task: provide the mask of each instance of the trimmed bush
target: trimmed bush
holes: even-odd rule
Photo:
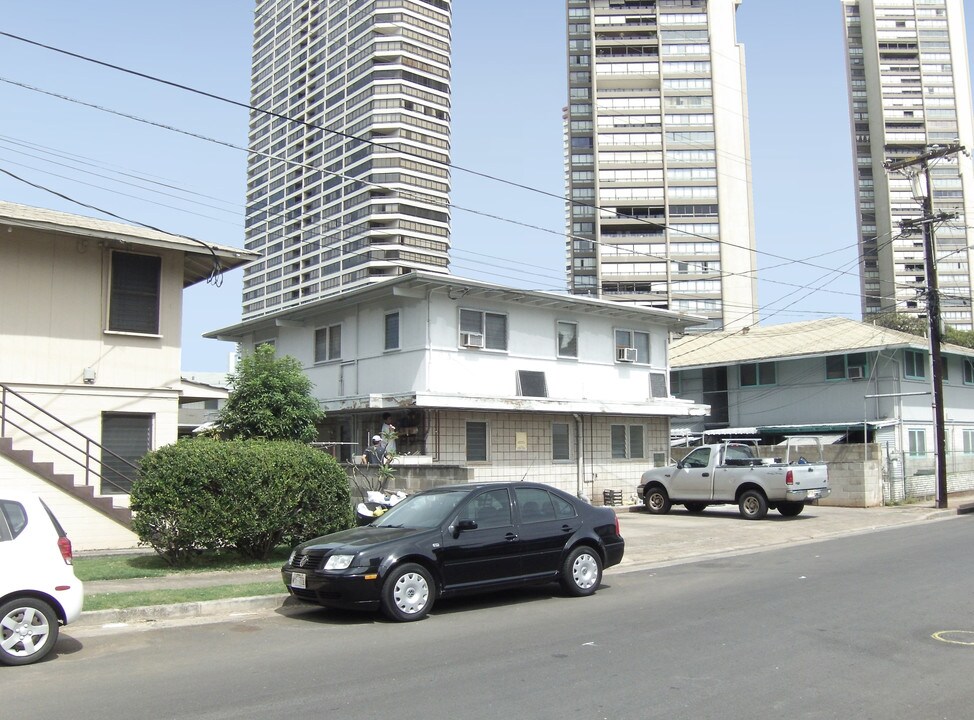
[[[232,549],[249,559],[266,559],[273,548],[354,525],[347,476],[332,456],[298,442],[259,440],[222,441],[209,438],[182,440],[148,454],[141,460],[139,477],[132,486],[131,505],[135,513],[133,528],[143,543],[149,545],[172,566],[186,566],[201,550]]]

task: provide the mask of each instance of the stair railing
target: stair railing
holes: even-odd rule
[[[102,495],[105,483],[120,493],[129,494],[129,489],[108,477],[102,471],[103,460],[107,454],[118,462],[126,472],[122,472],[116,468],[108,468],[127,483],[130,488],[138,472],[137,466],[83,433],[8,386],[0,382],[0,436],[7,437],[7,426],[15,428],[84,470],[85,485],[90,485],[92,476],[97,476],[102,482]],[[11,405],[11,398],[20,401],[41,414],[42,421]],[[101,453],[95,457],[93,450]],[[54,425],[56,429],[52,429],[49,425]]]

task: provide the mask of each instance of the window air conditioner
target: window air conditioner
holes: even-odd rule
[[[847,377],[850,379],[863,379],[864,375],[864,369],[860,366],[851,366],[847,368]]]
[[[625,362],[632,363],[636,361],[637,351],[635,348],[628,347],[626,348],[617,348],[617,362]]]
[[[461,344],[465,347],[481,348],[484,347],[484,336],[480,333],[461,333],[460,336]]]

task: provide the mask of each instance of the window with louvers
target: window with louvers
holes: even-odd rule
[[[155,335],[159,335],[160,303],[161,257],[113,251],[111,257],[110,300],[108,326],[108,331]]]

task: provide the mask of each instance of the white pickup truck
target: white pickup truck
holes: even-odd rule
[[[822,461],[822,446],[819,438],[800,438],[804,442],[813,441],[818,451],[818,462],[809,462],[799,452],[804,446],[788,442],[784,460],[758,457],[751,445],[739,442],[728,442],[697,447],[676,465],[649,470],[642,475],[637,492],[649,513],[666,514],[674,503],[683,504],[689,512],[701,512],[709,505],[733,503],[738,505],[741,514],[745,519],[758,520],[764,518],[769,509],[777,509],[783,516],[794,517],[801,513],[808,501],[824,498],[830,494],[827,465]]]

